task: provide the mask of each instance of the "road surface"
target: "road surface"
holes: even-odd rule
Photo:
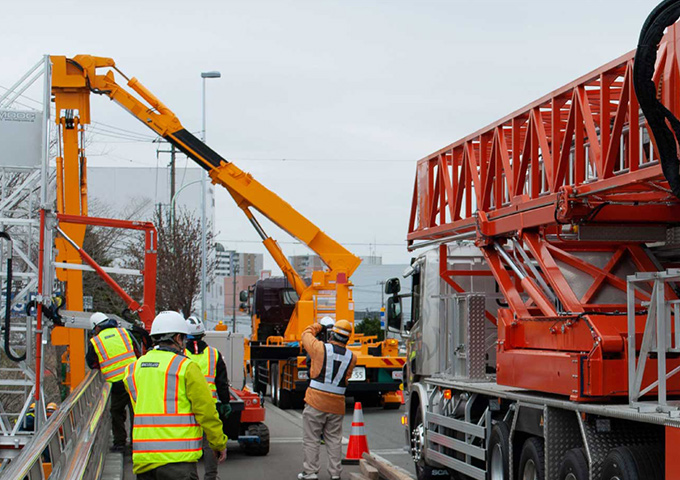
[[[242,453],[237,443],[231,441],[228,446],[228,459],[219,468],[220,477],[224,480],[237,478],[250,479],[295,479],[302,468],[302,417],[301,410],[282,410],[266,402],[266,423],[270,430],[271,440],[270,453],[264,457],[250,457]],[[400,421],[403,411],[403,407],[399,410],[384,410],[380,408],[368,408],[363,411],[369,449],[413,474],[413,463],[404,448],[404,433]],[[345,438],[343,442],[343,457],[346,450],[353,413],[353,404],[348,403],[347,413],[344,420],[343,431]],[[131,456],[125,456],[125,480],[133,480]],[[320,480],[328,478],[326,470],[326,454],[322,445]],[[343,466],[343,478],[347,479],[350,473],[359,471],[359,466]],[[199,477],[202,478],[202,466],[199,461]]]

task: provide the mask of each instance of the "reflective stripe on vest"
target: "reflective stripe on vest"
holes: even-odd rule
[[[109,328],[102,331],[90,340],[97,355],[99,362],[100,370],[106,381],[112,383],[122,380],[126,366],[134,362],[136,358],[131,339],[128,332],[121,328]]]
[[[199,354],[195,354],[187,349],[185,353],[187,357],[198,364],[207,381],[213,399],[217,402],[218,398],[215,381],[216,375],[216,369],[218,358],[218,351],[212,347],[208,346]]]
[[[124,381],[130,393],[135,413],[133,425],[133,463],[137,464],[195,462],[201,457],[203,432],[192,411],[192,406],[187,397],[185,378],[186,369],[192,362],[185,356],[162,350],[155,349],[148,352],[128,368]]]
[[[336,353],[333,345],[329,343],[325,345],[324,368],[318,377],[310,381],[310,387],[322,391],[335,394],[344,395],[346,388],[344,381],[346,373],[352,358],[352,352],[347,349],[342,353]],[[333,375],[335,365],[339,364],[335,375]]]

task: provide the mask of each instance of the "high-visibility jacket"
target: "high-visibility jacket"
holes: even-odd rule
[[[184,356],[165,350],[151,350],[127,369],[124,381],[130,395],[134,410],[133,441],[133,464],[161,464],[198,461],[202,454],[202,445],[203,431],[192,410],[192,405],[187,397],[185,379],[186,368],[192,362]]]
[[[319,375],[310,381],[310,388],[339,395],[344,395],[346,388],[346,374],[352,360],[352,352],[344,347],[335,344],[327,343],[324,345],[325,349],[323,366]]]
[[[218,400],[216,385],[215,381],[216,375],[217,363],[219,355],[218,351],[215,348],[208,346],[201,353],[197,354],[192,353],[189,349],[185,350],[185,355],[191,360],[197,363],[206,379],[213,399],[217,402]]]
[[[136,355],[134,350],[132,338],[126,329],[118,328],[108,328],[103,330],[96,336],[90,339],[90,341],[98,357],[100,370],[106,381],[112,383],[117,382],[123,379],[125,368],[136,360]]]

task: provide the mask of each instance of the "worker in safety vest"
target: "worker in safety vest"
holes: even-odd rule
[[[337,321],[330,330],[327,343],[316,337],[325,329],[324,324],[333,320],[325,316],[321,323],[310,324],[302,333],[302,345],[312,359],[309,372],[310,383],[305,396],[305,407],[303,411],[303,445],[304,455],[303,472],[298,475],[299,480],[318,480],[320,439],[323,434],[328,456],[328,470],[332,480],[339,480],[341,475],[342,437],[342,424],[345,412],[345,391],[348,380],[357,361],[356,355],[345,347],[352,334],[352,326],[349,321],[342,319]]]
[[[96,312],[90,316],[91,326],[93,333],[86,357],[87,364],[92,369],[99,369],[107,382],[111,383],[111,402],[110,407],[113,444],[110,451],[119,452],[124,452],[127,440],[126,424],[127,410],[133,418],[133,412],[129,396],[126,391],[122,381],[125,369],[130,364],[134,362],[141,352],[136,342],[127,330],[120,328],[117,321],[100,312]]]
[[[189,332],[185,355],[190,359],[198,364],[208,384],[218,412],[223,420],[228,415],[230,398],[228,374],[225,362],[220,352],[213,347],[208,346],[204,340],[205,334],[205,326],[202,320],[192,315],[186,320]],[[205,434],[203,440],[204,480],[219,480],[218,467],[215,457],[212,453]]]
[[[207,383],[198,365],[184,356],[186,340],[189,331],[184,317],[177,312],[165,311],[158,314],[153,321],[150,333],[155,347],[126,368],[124,383],[130,395],[135,413],[133,432],[133,471],[139,480],[198,480],[196,463],[202,456],[202,438],[205,431],[210,447],[221,463],[226,457],[226,437]]]

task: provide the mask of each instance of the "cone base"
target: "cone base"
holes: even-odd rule
[[[358,465],[360,464],[360,460],[358,459],[342,459],[341,462],[342,465]]]

